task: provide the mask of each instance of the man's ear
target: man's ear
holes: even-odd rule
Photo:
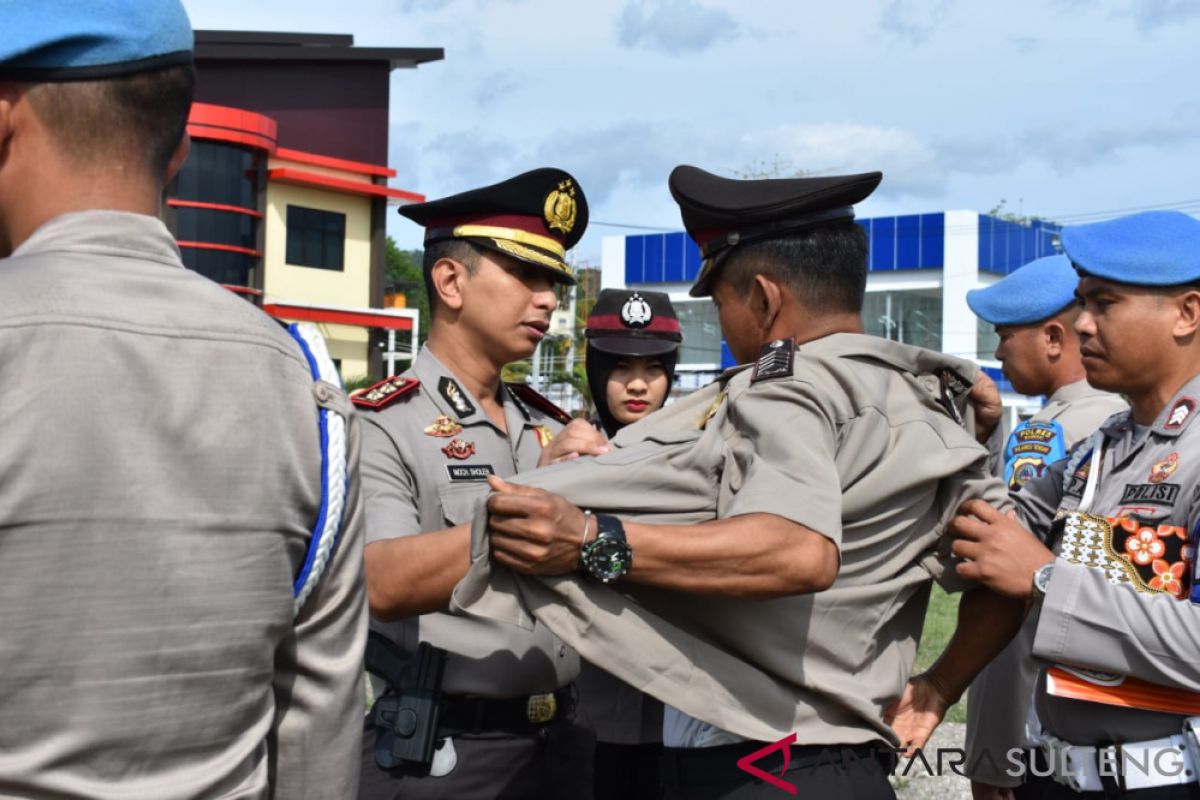
[[[1052,359],[1056,359],[1062,356],[1065,340],[1067,333],[1063,324],[1057,320],[1051,320],[1043,325],[1042,332],[1043,339],[1047,355]]]
[[[463,286],[468,276],[466,266],[459,261],[449,258],[441,258],[436,261],[431,269],[431,283],[440,303],[450,310],[457,311],[463,307]]]
[[[772,329],[782,309],[784,300],[783,289],[775,280],[760,273],[755,275],[750,298],[750,306],[762,331],[768,331]]]
[[[1177,310],[1177,319],[1171,333],[1177,338],[1182,338],[1193,336],[1200,327],[1200,290],[1190,289],[1183,292],[1175,298]]]
[[[14,125],[15,107],[21,95],[19,85],[13,82],[0,81],[0,166],[7,160],[9,142],[14,132]]]

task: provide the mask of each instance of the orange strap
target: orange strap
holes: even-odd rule
[[[1093,702],[1109,705],[1191,716],[1200,715],[1200,692],[1158,685],[1132,677],[1106,674],[1090,679],[1083,677],[1084,672],[1055,665],[1047,672],[1047,691],[1052,696]]]

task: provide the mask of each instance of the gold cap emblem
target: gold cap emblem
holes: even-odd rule
[[[547,195],[544,206],[544,215],[550,229],[560,231],[564,234],[569,234],[573,228],[576,221],[577,207],[575,199],[576,190],[572,180],[567,179],[559,182],[558,187]]]

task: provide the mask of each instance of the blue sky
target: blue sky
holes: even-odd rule
[[[886,175],[878,192],[860,208],[860,216],[965,208],[986,211],[1005,198],[1009,210],[1079,222],[1133,207],[1175,207],[1200,214],[1200,4],[1189,0],[1013,0],[1003,3],[953,3],[948,0],[849,0],[839,3],[784,0],[312,0],[183,0],[196,28],[351,33],[357,45],[445,48],[446,60],[393,73],[389,162],[400,173],[392,184],[436,197],[491,182],[537,166],[559,166],[577,175],[588,196],[593,221],[680,229],[679,216],[666,188],[667,174],[678,163],[691,163],[725,175],[773,169],[831,174],[879,169]],[[594,224],[576,250],[577,258],[598,264],[601,236],[630,231]],[[403,247],[420,246],[420,229],[392,213],[387,229]]]

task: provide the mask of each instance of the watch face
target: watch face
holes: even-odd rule
[[[1040,568],[1035,572],[1034,583],[1036,589],[1042,596],[1046,595],[1052,574],[1053,562]]]
[[[589,574],[604,583],[609,583],[624,575],[631,567],[631,547],[624,541],[613,538],[601,538],[587,544],[584,563]]]

